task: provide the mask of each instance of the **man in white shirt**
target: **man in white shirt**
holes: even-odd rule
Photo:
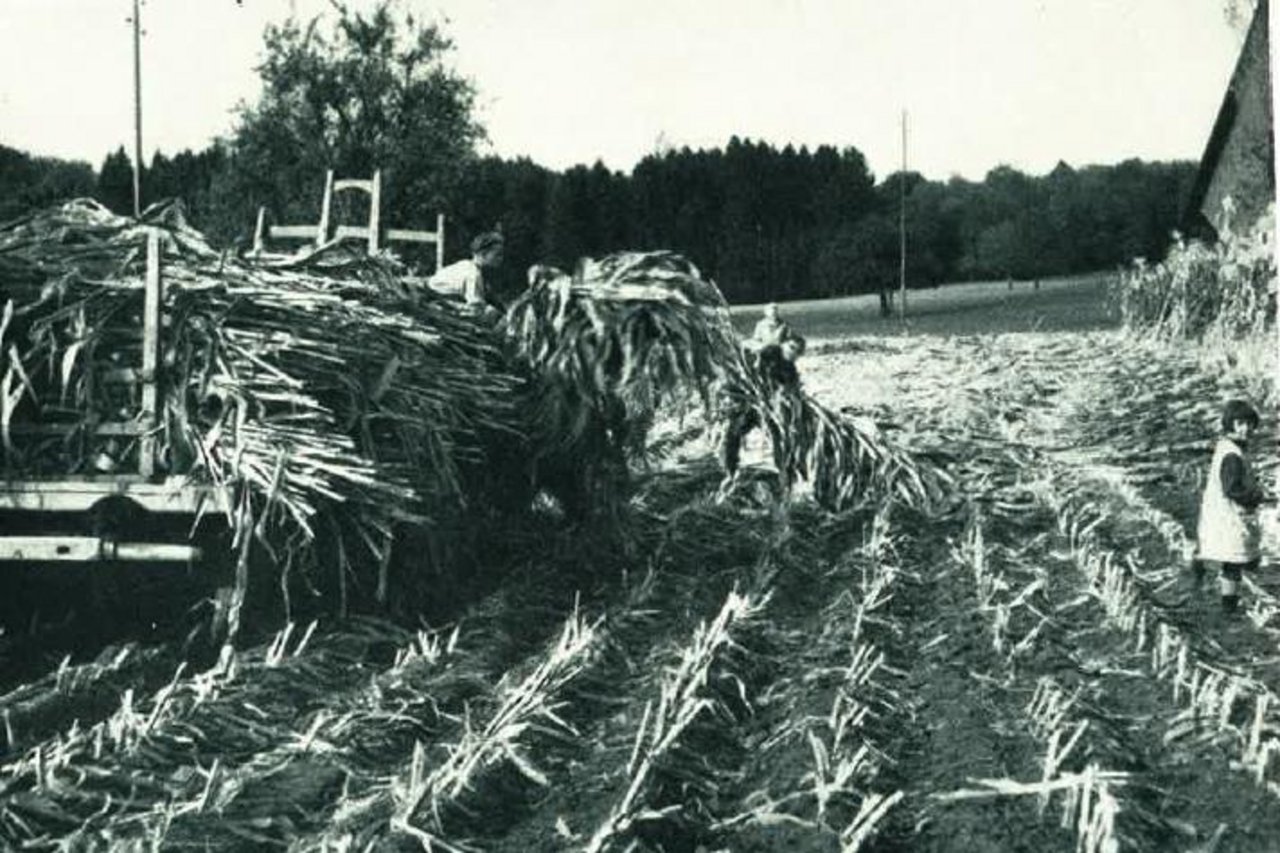
[[[434,291],[443,295],[460,299],[469,307],[480,308],[486,304],[488,296],[485,283],[485,272],[499,266],[503,259],[503,238],[499,232],[486,232],[476,237],[471,244],[472,257],[457,261],[437,271],[428,281],[428,286]]]
[[[763,316],[756,324],[752,337],[747,343],[748,348],[756,350],[769,346],[781,345],[784,341],[795,334],[789,325],[780,318],[777,303],[771,302],[764,307]]]

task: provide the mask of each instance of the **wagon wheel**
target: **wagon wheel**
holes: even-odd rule
[[[71,596],[75,601],[74,645],[78,653],[94,654],[105,644],[122,639],[141,639],[136,617],[136,604],[145,598],[132,590],[127,566],[116,560],[82,562],[76,569],[83,577],[83,584],[78,593]],[[146,527],[148,520],[146,511],[132,500],[119,495],[102,498],[85,512],[80,524],[82,534],[113,540],[137,538]]]
[[[142,562],[112,559],[90,564],[88,622],[81,633],[101,640],[127,638],[145,642],[178,641],[192,647],[202,635],[209,634],[215,612],[215,591],[227,569],[220,557],[227,550],[221,542],[224,533],[214,524],[203,523],[193,532],[190,517],[166,517],[152,514],[124,496],[112,496],[97,502],[87,513],[86,525],[91,535],[116,541],[194,541],[204,557],[199,564],[168,562]]]

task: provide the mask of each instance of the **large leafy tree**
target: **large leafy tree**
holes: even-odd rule
[[[266,205],[275,219],[309,223],[318,220],[325,171],[333,168],[337,177],[366,178],[380,168],[383,181],[383,223],[403,227],[430,227],[437,211],[444,210],[484,132],[473,116],[474,86],[443,63],[453,45],[436,24],[425,24],[399,12],[386,0],[367,13],[334,1],[335,18],[303,22],[293,19],[266,29],[264,58],[259,69],[263,87],[256,103],[241,106],[239,123],[231,141],[230,193],[225,194],[244,230],[251,227],[256,206]],[[352,210],[334,212],[360,222],[367,218],[367,202],[359,199]]]

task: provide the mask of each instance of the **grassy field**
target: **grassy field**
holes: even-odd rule
[[[827,341],[853,336],[879,335],[955,335],[1015,332],[1099,329],[1116,327],[1117,318],[1106,303],[1107,274],[1041,280],[1039,290],[1029,281],[1016,281],[1011,291],[1005,281],[954,284],[909,292],[907,320],[880,317],[878,296],[868,295],[782,303],[780,307],[783,318],[813,341]],[[749,335],[762,310],[760,305],[744,305],[731,308],[739,334]]]
[[[807,391],[831,409],[846,409],[880,425],[884,437],[955,482],[939,506],[917,508],[880,493],[835,516],[805,499],[775,504],[766,467],[755,465],[732,492],[717,493],[716,424],[695,424],[689,441],[637,476],[624,525],[610,536],[552,522],[501,587],[443,624],[407,628],[370,620],[292,627],[199,673],[178,668],[166,648],[108,648],[94,661],[48,665],[47,674],[0,697],[7,746],[0,786],[0,847],[38,849],[646,851],[831,851],[1275,852],[1280,815],[1280,588],[1272,563],[1247,581],[1247,615],[1230,621],[1185,570],[1199,482],[1221,400],[1242,390],[1231,374],[1190,349],[1138,343],[1107,327],[1100,278],[1029,286],[967,285],[914,295],[909,335],[876,317],[874,298],[787,305],[782,314],[821,344],[801,364]],[[1259,440],[1262,478],[1273,485],[1278,461],[1273,423]],[[756,309],[734,312],[747,329]]]

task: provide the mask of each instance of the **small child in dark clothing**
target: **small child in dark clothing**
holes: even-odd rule
[[[1244,570],[1254,571],[1258,568],[1260,534],[1257,512],[1259,505],[1272,501],[1259,488],[1247,455],[1249,438],[1259,425],[1259,414],[1250,404],[1242,400],[1233,400],[1226,405],[1222,418],[1223,435],[1216,444],[1202,496],[1198,526],[1197,577],[1202,576],[1204,564],[1220,566],[1220,587],[1223,610],[1229,613],[1237,612],[1239,607],[1239,584]]]

